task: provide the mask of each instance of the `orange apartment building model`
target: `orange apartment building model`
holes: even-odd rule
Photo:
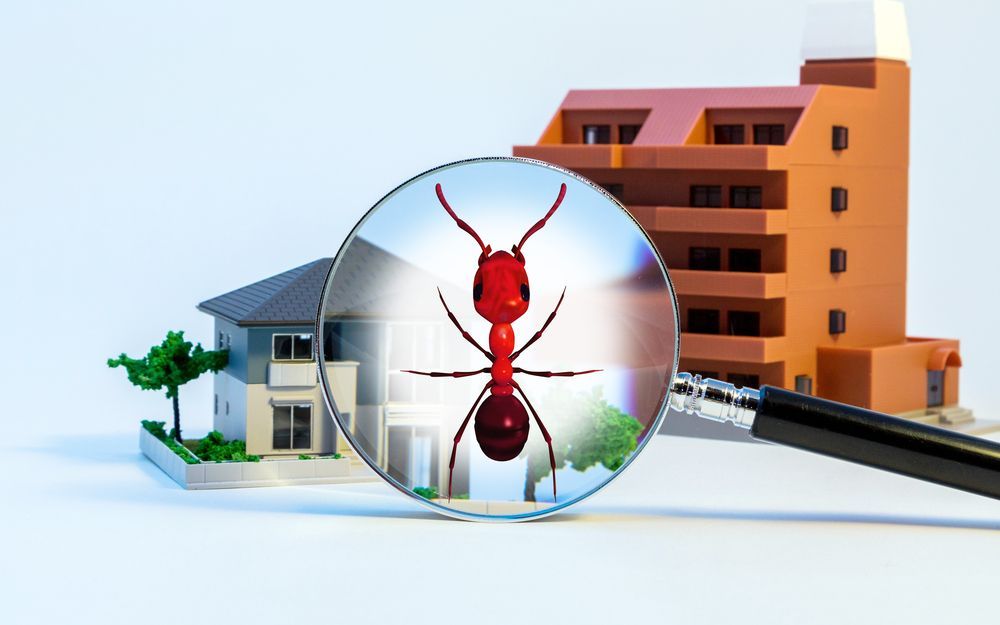
[[[768,384],[961,429],[976,429],[970,410],[958,407],[959,341],[906,336],[906,277],[910,67],[905,13],[900,2],[881,1],[812,5],[807,18],[799,85],[787,87],[606,90],[570,91],[536,145],[515,147],[513,154],[563,165],[599,183],[622,202],[649,233],[668,266],[679,301],[682,332],[680,370],[754,387]]]

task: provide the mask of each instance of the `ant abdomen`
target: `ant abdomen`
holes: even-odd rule
[[[528,437],[529,427],[529,418],[525,407],[516,396],[508,395],[489,395],[479,408],[476,414],[474,427],[479,445],[486,456],[496,461],[508,461],[518,456],[524,447]]]

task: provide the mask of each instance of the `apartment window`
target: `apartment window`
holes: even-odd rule
[[[624,190],[624,184],[615,183],[611,184],[604,184],[600,185],[614,197],[620,201],[622,201]]]
[[[730,188],[730,206],[733,208],[761,208],[762,204],[762,188],[759,186],[735,186]]]
[[[759,381],[759,376],[755,374],[731,373],[727,375],[727,382],[728,382],[738,387],[747,387],[756,388],[760,386]]]
[[[840,187],[833,187],[831,190],[831,211],[836,212],[842,212],[847,210],[848,206],[848,193],[846,188]]]
[[[720,311],[712,309],[697,309],[693,308],[688,310],[687,320],[688,318],[687,332],[702,334],[719,334],[720,320]]]
[[[846,271],[847,267],[847,253],[845,249],[837,248],[830,249],[830,273],[841,273]]]
[[[641,129],[641,125],[633,125],[619,125],[619,144],[632,144]]]
[[[736,125],[727,124],[723,125],[714,125],[714,143],[720,145],[740,145],[745,143],[744,130],[744,125]]]
[[[583,144],[609,144],[611,141],[611,133],[609,125],[585,125],[583,128]]]
[[[797,375],[795,378],[795,390],[796,392],[808,395],[812,395],[812,388],[813,386],[811,377],[807,375]]]
[[[728,327],[730,335],[739,336],[760,336],[760,313],[751,311],[730,311],[728,314]]]
[[[702,270],[717,271],[721,270],[721,252],[720,248],[710,247],[691,247],[689,250],[689,261],[688,268],[692,270]]]
[[[838,309],[829,310],[829,333],[832,335],[841,334],[846,332],[846,311]]]
[[[439,369],[441,365],[441,328],[437,325],[399,323],[390,325],[386,328],[388,349],[387,398],[389,402],[418,403],[436,403],[441,401],[441,386],[438,381],[426,377],[403,373],[402,369],[429,370]]]
[[[779,124],[775,125],[771,124],[757,124],[753,126],[754,136],[754,143],[760,145],[783,145],[785,141],[784,125]]]
[[[690,186],[690,206],[695,207],[721,207],[721,186],[697,185]]]
[[[832,133],[832,150],[843,150],[848,148],[848,128],[843,126],[833,126]]]
[[[312,360],[313,356],[313,334],[274,334],[272,337],[272,360],[298,360],[303,361]]]
[[[299,405],[279,405],[273,406],[273,423],[272,446],[273,450],[306,449],[311,449],[312,415],[312,404],[301,404]]]
[[[761,272],[761,250],[755,249],[731,248],[729,251],[729,261],[728,270],[734,272]]]

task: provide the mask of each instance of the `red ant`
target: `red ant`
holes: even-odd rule
[[[403,371],[420,375],[458,378],[488,373],[492,376],[473,404],[454,437],[449,464],[449,501],[457,447],[474,412],[476,438],[485,456],[497,461],[508,461],[518,456],[526,443],[529,429],[529,419],[524,406],[512,392],[518,391],[534,418],[548,447],[553,480],[553,499],[556,497],[556,466],[551,436],[519,384],[512,378],[515,373],[544,377],[566,377],[596,372],[600,369],[576,372],[532,371],[512,366],[513,361],[531,345],[539,339],[555,317],[565,295],[565,287],[554,309],[542,326],[520,349],[514,351],[514,333],[511,324],[528,310],[530,291],[522,250],[527,239],[543,227],[563,201],[568,187],[562,184],[557,198],[545,216],[531,227],[512,249],[512,254],[505,251],[492,252],[472,227],[458,217],[445,198],[441,185],[435,187],[439,202],[460,228],[474,238],[481,250],[473,283],[473,298],[476,311],[492,325],[489,335],[489,351],[483,348],[461,325],[446,303],[439,288],[437,292],[449,318],[464,338],[492,362],[490,367],[472,371],[440,372]],[[487,390],[492,393],[479,405]]]

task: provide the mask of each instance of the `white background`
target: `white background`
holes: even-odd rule
[[[211,319],[193,309],[196,302],[334,252],[355,218],[398,182],[439,163],[478,155],[509,154],[514,143],[534,143],[569,88],[796,84],[803,9],[798,1],[737,2],[413,3],[82,3],[23,2],[0,5],[0,244],[3,420],[0,598],[8,622],[73,620],[116,622],[144,613],[149,622],[176,621],[177,608],[200,620],[281,618],[360,622],[388,611],[395,622],[460,616],[482,621],[543,620],[589,621],[682,615],[681,622],[733,622],[737,617],[771,622],[916,621],[989,622],[997,548],[995,529],[1000,510],[990,502],[818,460],[792,460],[781,450],[685,440],[663,441],[626,476],[635,488],[619,487],[570,520],[500,528],[393,516],[413,509],[375,487],[185,493],[137,458],[134,432],[138,418],[167,418],[170,404],[159,394],[136,391],[103,360],[122,351],[138,356],[171,327],[210,343]],[[962,340],[962,402],[985,417],[1000,417],[993,395],[995,363],[996,145],[997,7],[987,2],[907,2],[913,49],[909,309],[909,334]],[[736,488],[699,465],[719,456],[747,461],[746,476],[788,471],[799,487]],[[208,379],[184,387],[181,402],[186,427],[194,433],[211,427]],[[659,470],[672,469],[706,487],[665,489],[673,479]]]

